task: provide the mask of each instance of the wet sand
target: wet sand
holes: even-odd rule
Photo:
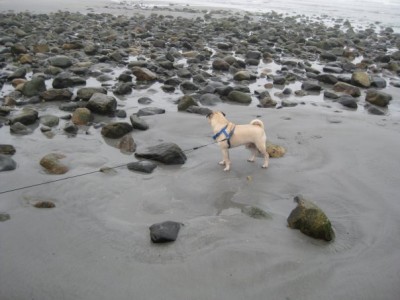
[[[0,211],[10,214],[10,220],[0,223],[0,299],[256,299],[383,299],[396,299],[400,293],[400,251],[400,204],[398,200],[399,147],[400,119],[397,115],[377,116],[348,111],[337,106],[307,103],[293,108],[264,109],[222,103],[215,107],[225,112],[233,123],[246,123],[257,117],[264,121],[269,139],[288,150],[284,158],[272,159],[267,170],[261,168],[261,158],[254,163],[247,163],[248,151],[241,147],[231,150],[232,165],[230,173],[225,173],[217,163],[220,159],[220,151],[215,144],[187,153],[188,160],[183,166],[167,166],[160,164],[153,174],[144,175],[121,168],[110,174],[98,173],[47,185],[0,195]],[[30,136],[2,136],[2,143],[14,144],[18,152],[12,157],[19,163],[16,171],[0,173],[1,190],[60,178],[45,173],[37,163],[45,153],[62,151],[70,168],[69,176],[137,160],[131,155],[124,155],[101,138],[99,129],[90,128],[88,135],[82,133],[71,139],[61,134],[48,141],[38,130]],[[139,149],[163,142],[173,142],[186,149],[210,143],[212,132],[204,116],[168,111],[163,115],[144,117],[152,129],[142,132],[136,131],[132,134]],[[295,205],[292,197],[302,194],[323,209],[332,222],[337,238],[330,243],[315,240],[287,227],[286,219]],[[184,223],[176,242],[162,246],[151,244],[148,226],[167,219]],[[254,219],[242,213],[240,208],[247,205],[261,208],[272,216],[268,219]],[[48,199],[57,205],[52,209],[37,209],[31,204]],[[139,108],[127,107],[128,116]]]

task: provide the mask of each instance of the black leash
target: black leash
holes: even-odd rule
[[[112,167],[107,167],[101,168],[98,170],[88,172],[75,175],[61,178],[36,184],[21,187],[3,191],[0,191],[0,195],[12,192],[30,188],[62,181],[71,179],[83,176],[89,175],[100,172],[104,173],[108,170],[114,169],[126,166],[130,163],[126,163],[126,164],[119,165]],[[194,147],[189,149],[183,150],[181,151],[186,152],[191,152],[201,148],[227,140],[228,139],[224,139],[224,140],[214,142]]]

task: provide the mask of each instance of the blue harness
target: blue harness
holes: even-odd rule
[[[222,134],[226,135],[225,136],[225,139],[221,140],[221,142],[226,140],[228,144],[228,148],[232,148],[231,147],[230,139],[234,133],[235,128],[234,126],[232,130],[229,134],[227,131],[228,123],[226,126],[222,128],[219,132],[214,135],[213,138],[215,140]]]

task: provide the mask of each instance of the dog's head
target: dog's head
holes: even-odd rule
[[[206,117],[210,123],[213,118],[225,119],[225,115],[226,116],[224,112],[220,111],[213,111],[209,113],[206,116]]]

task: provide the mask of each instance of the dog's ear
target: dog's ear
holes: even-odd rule
[[[226,114],[225,113],[221,111],[222,114],[225,118]]]
[[[212,111],[210,112],[206,115],[206,118],[210,118],[213,113]]]

